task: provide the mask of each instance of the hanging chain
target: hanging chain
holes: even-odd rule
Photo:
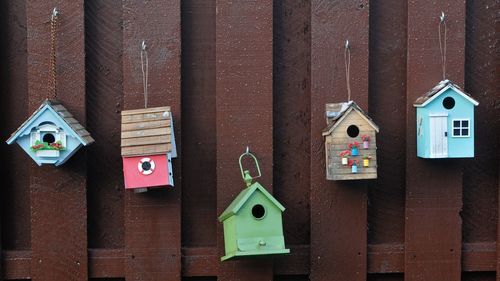
[[[56,39],[58,23],[58,17],[59,13],[57,9],[58,8],[54,8],[51,18],[51,55],[50,59],[51,77],[51,92],[53,99],[57,98],[57,83],[56,60]]]
[[[347,92],[348,96],[348,100],[346,101],[350,101],[351,99],[350,77],[350,66],[351,56],[349,42],[350,41],[346,40],[344,54],[345,64],[346,76]]]
[[[141,66],[143,78],[143,83],[144,103],[144,107],[148,109],[148,75],[149,69],[148,60],[148,56],[146,48],[147,47],[144,41],[143,40],[141,47],[141,55],[140,53],[141,59]]]
[[[447,28],[446,23],[445,16],[444,12],[441,12],[440,20],[438,28],[439,36],[439,43],[441,56],[442,66],[442,70],[443,80],[447,79],[446,78],[446,53],[447,33]],[[442,24],[444,28],[444,38],[442,41],[441,28]]]

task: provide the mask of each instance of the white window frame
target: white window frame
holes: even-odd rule
[[[470,137],[471,130],[471,126],[470,119],[466,118],[461,118],[463,119],[452,119],[451,130],[451,136],[455,138],[465,138]],[[462,121],[468,121],[468,127],[463,127],[462,125]],[[468,134],[466,135],[462,135],[462,129],[468,129]],[[460,135],[455,135],[454,132],[455,129],[460,129]],[[460,122],[460,126],[459,127],[455,127],[454,124],[455,121],[459,121]]]

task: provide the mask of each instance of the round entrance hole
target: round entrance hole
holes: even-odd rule
[[[53,134],[49,133],[48,133],[44,135],[42,141],[47,143],[50,144],[55,142],[55,136]]]
[[[252,211],[252,215],[253,215],[255,219],[262,219],[265,215],[266,212],[264,206],[258,204],[254,206],[253,205]]]
[[[455,100],[451,97],[446,97],[443,101],[443,105],[446,109],[450,109],[454,108],[455,104]]]
[[[147,162],[143,162],[142,165],[141,164],[143,170],[145,171],[149,171],[151,168],[151,163],[146,161]]]
[[[347,129],[347,133],[350,137],[354,138],[358,136],[359,134],[359,128],[355,125],[350,125]]]

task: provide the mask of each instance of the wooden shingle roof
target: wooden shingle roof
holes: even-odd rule
[[[12,143],[16,137],[37,117],[45,107],[48,107],[56,113],[70,128],[76,136],[82,143],[85,147],[95,141],[90,135],[90,134],[73,116],[59,101],[55,100],[51,100],[47,99],[41,105],[19,128],[15,131],[7,141],[7,143]]]
[[[462,95],[465,99],[470,101],[472,103],[477,106],[478,102],[472,98],[469,94],[466,93],[456,84],[447,79],[441,81],[434,87],[426,93],[418,98],[416,100],[413,105],[416,107],[422,107],[426,105],[450,88],[454,89],[458,94]]]
[[[330,134],[342,121],[347,114],[353,110],[355,110],[360,113],[360,114],[367,122],[370,125],[374,128],[376,132],[379,132],[379,128],[368,115],[366,115],[362,109],[353,101],[338,103],[334,103],[326,104],[326,109],[327,127],[323,129],[323,136]]]
[[[144,155],[151,155],[166,154],[172,152],[173,147],[172,140],[171,114],[170,107],[160,107],[122,111],[121,134],[121,155],[128,157]]]

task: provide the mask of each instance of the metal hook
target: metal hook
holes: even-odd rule
[[[145,51],[147,46],[144,40],[143,40],[141,45],[142,51]]]
[[[52,20],[59,15],[59,11],[58,11],[57,7],[54,7],[53,11],[52,12],[52,17],[51,15]]]
[[[250,152],[249,147],[248,145],[246,148],[246,150],[245,154],[249,154],[249,150]]]
[[[350,48],[349,43],[350,42],[346,39],[345,45],[345,49],[349,49]]]
[[[446,21],[445,20],[445,15],[443,11],[441,11],[440,20],[442,22]]]

